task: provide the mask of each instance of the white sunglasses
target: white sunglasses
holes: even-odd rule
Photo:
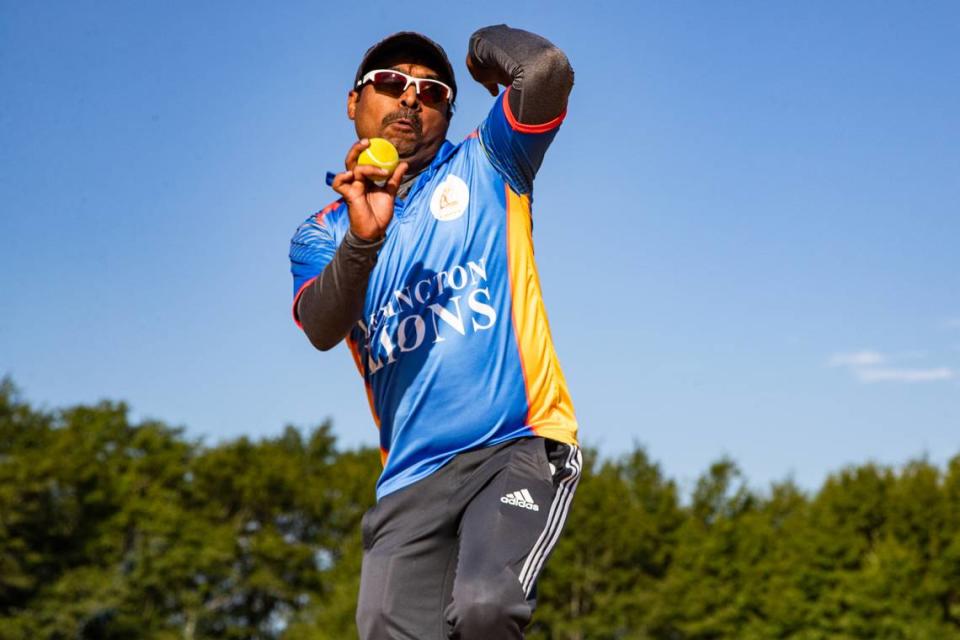
[[[385,69],[378,69],[367,72],[356,85],[358,89],[369,81],[377,92],[382,93],[398,98],[413,84],[420,100],[431,106],[452,102],[454,94],[452,88],[439,80],[411,76],[395,70]]]

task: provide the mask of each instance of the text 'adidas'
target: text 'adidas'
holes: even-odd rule
[[[526,488],[521,490],[510,493],[500,498],[500,502],[507,504],[520,507],[534,511],[539,511],[539,507],[535,502],[532,496]]]

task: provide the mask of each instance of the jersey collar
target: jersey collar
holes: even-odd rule
[[[408,201],[420,191],[427,182],[429,182],[443,164],[451,157],[456,147],[447,140],[445,140],[431,162],[427,169],[423,170],[410,187],[404,198],[397,198],[395,208],[395,214],[401,214],[401,210],[405,207],[405,202]]]

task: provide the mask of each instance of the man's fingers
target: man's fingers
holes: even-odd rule
[[[370,146],[369,139],[363,138],[351,146],[345,159],[345,167],[348,171],[352,171],[356,165],[360,154],[367,148]]]
[[[466,65],[472,78],[486,88],[491,95],[495,97],[499,94],[499,84],[496,79],[495,71],[484,67],[474,59],[472,54],[468,53],[466,59]]]
[[[388,192],[391,196],[395,196],[406,172],[409,166],[407,162],[400,162],[385,186]]]
[[[356,167],[354,171],[346,171],[336,175],[332,184],[333,189],[339,194],[350,204],[365,203],[365,195],[367,192],[367,184],[362,176],[356,176]]]
[[[336,192],[342,195],[346,195],[345,193],[351,186],[354,181],[354,176],[352,171],[345,171],[336,175],[331,185]]]
[[[465,64],[469,72],[474,79],[476,79],[476,70],[478,65],[474,64],[473,55],[468,51],[466,58]]]
[[[384,181],[388,179],[390,174],[385,170],[373,165],[356,165],[353,169],[353,175],[355,180],[361,180],[366,179],[372,181]]]

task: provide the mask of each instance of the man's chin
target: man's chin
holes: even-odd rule
[[[409,137],[403,136],[392,135],[384,133],[380,135],[389,141],[397,150],[398,154],[401,159],[407,158],[415,154],[419,147],[420,141]]]

